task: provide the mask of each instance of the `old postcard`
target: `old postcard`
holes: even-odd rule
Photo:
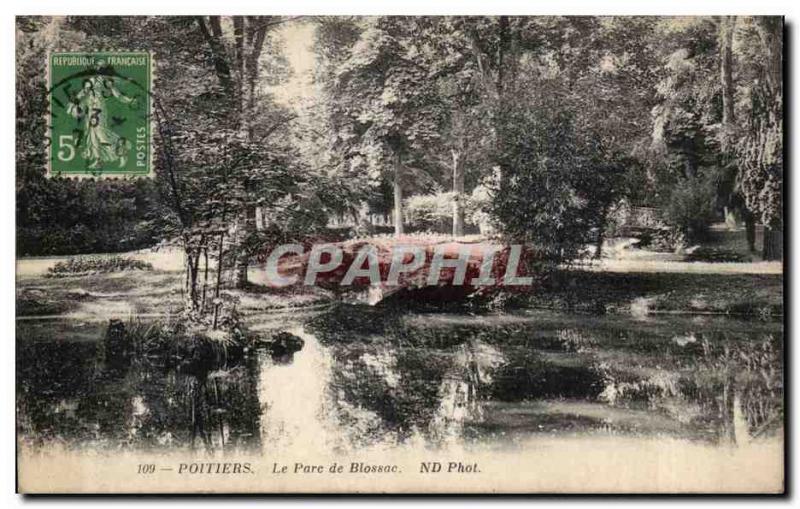
[[[17,16],[16,25],[16,426],[19,493],[784,493],[783,84],[783,21],[782,17],[490,16]]]

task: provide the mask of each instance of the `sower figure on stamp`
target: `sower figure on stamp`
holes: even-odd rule
[[[109,102],[114,98],[136,110],[137,104],[136,97],[129,97],[124,94],[115,86],[113,76],[103,75],[98,73],[84,80],[83,87],[66,110],[81,123],[85,134],[85,143],[82,156],[88,163],[88,169],[99,169],[103,163],[116,163],[121,168],[127,164],[127,154],[131,146],[131,142],[115,133],[109,124],[110,118]],[[98,71],[103,67],[104,61],[99,61],[96,67]]]

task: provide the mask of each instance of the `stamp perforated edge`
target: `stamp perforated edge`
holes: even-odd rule
[[[109,49],[108,50],[62,51],[47,51],[45,56],[46,62],[45,68],[46,78],[47,110],[44,118],[45,136],[51,136],[50,122],[52,118],[52,101],[50,97],[52,90],[51,60],[54,54],[62,54],[66,55],[73,54],[79,55],[95,53],[143,53],[149,56],[149,84],[147,108],[147,115],[149,119],[149,131],[148,135],[150,164],[147,173],[130,173],[104,174],[76,173],[66,174],[52,171],[52,162],[50,157],[51,145],[47,147],[45,157],[45,178],[58,178],[68,180],[94,180],[131,181],[144,178],[155,178],[155,160],[154,134],[157,127],[154,112],[154,90],[156,90],[156,79],[155,52],[151,50]]]

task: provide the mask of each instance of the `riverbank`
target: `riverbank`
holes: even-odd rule
[[[542,286],[521,294],[506,294],[494,300],[509,309],[538,308],[572,312],[600,314],[630,314],[636,316],[659,313],[718,314],[757,318],[778,318],[783,314],[783,282],[781,274],[725,274],[658,272],[611,272],[581,269],[558,271]],[[39,276],[19,279],[17,283],[17,317],[61,316],[79,319],[95,319],[122,318],[132,315],[176,314],[181,310],[183,280],[181,272],[152,271],[125,271],[117,273],[54,278]],[[297,287],[282,289],[268,289],[254,286],[246,290],[225,289],[239,300],[237,306],[242,314],[302,308],[323,304],[337,299],[332,293],[313,287]]]
[[[479,307],[515,309],[538,308],[578,313],[647,315],[652,314],[723,314],[748,318],[777,318],[783,315],[783,265],[779,262],[765,262],[747,254],[746,247],[741,241],[742,233],[719,231],[717,244],[749,261],[736,262],[689,261],[686,253],[668,253],[639,249],[631,239],[614,239],[604,247],[604,258],[557,271],[541,285],[522,293],[505,293],[479,303]],[[17,259],[17,317],[64,317],[102,320],[139,315],[167,315],[180,313],[183,300],[183,255],[177,248],[163,247],[158,250],[142,250],[121,255],[152,265],[153,270],[131,270],[102,274],[87,274],[54,278],[47,277],[48,269],[71,257],[25,258]],[[238,300],[237,308],[242,314],[292,310],[323,305],[339,299],[333,293],[317,287],[297,286],[279,289],[254,284],[246,289],[224,289]],[[259,282],[259,271],[253,266],[250,281]],[[476,242],[481,239],[464,237],[463,241]],[[212,263],[210,281],[214,280],[215,268]]]
[[[775,318],[783,315],[783,275],[767,274],[668,272],[610,272],[594,270],[565,270],[555,274],[539,289],[527,294],[512,297],[509,303],[510,307],[529,307],[577,312],[630,314],[636,316],[661,313],[680,314],[724,314],[743,317]]]
[[[62,317],[89,321],[115,318],[122,319],[132,316],[167,316],[181,314],[184,295],[184,276],[182,272],[158,270],[147,271],[128,270],[114,273],[70,276],[54,278],[39,275],[18,277],[16,289],[16,316],[25,319]],[[237,310],[242,314],[249,314],[312,307],[330,302],[332,298],[330,293],[315,287],[302,287],[268,290],[254,286],[245,290],[225,288],[225,293],[231,295],[237,302]],[[213,291],[210,286],[207,291],[210,299]]]

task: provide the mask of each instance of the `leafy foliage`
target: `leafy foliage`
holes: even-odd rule
[[[709,182],[700,177],[695,177],[690,179],[680,180],[673,189],[669,201],[664,209],[664,216],[667,222],[677,228],[686,238],[690,242],[695,242],[704,239],[711,224],[717,216],[715,208],[715,189]]]
[[[567,260],[577,257],[588,238],[590,226],[586,219],[586,201],[578,188],[580,181],[579,171],[586,167],[579,154],[573,116],[558,105],[551,107],[519,104],[503,112],[502,129],[499,134],[498,175],[487,184],[493,196],[488,210],[501,231],[512,240],[533,243],[540,256],[556,261]]]
[[[635,161],[598,136],[587,121],[581,102],[567,94],[569,83],[556,78],[542,78],[534,76],[523,82],[525,86],[538,91],[536,96],[519,95],[508,100],[498,116],[498,125],[495,175],[487,181],[491,199],[488,210],[500,232],[513,240],[532,243],[539,257],[556,263],[574,259],[584,254],[584,246],[603,233],[611,207],[626,194],[626,170],[636,167]]]
[[[16,113],[17,125],[16,148],[17,178],[17,249],[19,255],[47,255],[129,251],[154,244],[158,237],[151,216],[153,203],[158,199],[155,185],[149,181],[75,181],[57,178],[45,179],[47,136],[45,117],[48,94],[45,81],[45,64],[48,51],[73,49],[86,43],[81,33],[71,30],[69,20],[42,18],[21,18],[17,27],[17,80]]]
[[[404,205],[404,217],[411,231],[428,231],[445,233],[450,231],[450,225],[453,213],[455,193],[449,192],[426,195],[417,195],[407,198]],[[477,208],[469,196],[462,196],[460,199],[470,226],[475,227],[470,221]]]
[[[324,17],[309,19],[252,16],[204,17],[19,17],[17,23],[17,238],[20,254],[54,254],[130,250],[165,240],[179,243],[185,249],[192,307],[205,307],[207,287],[199,288],[198,278],[217,260],[224,276],[215,283],[214,299],[230,273],[244,274],[252,257],[272,245],[322,233],[330,213],[356,217],[365,210],[384,213],[406,207],[405,219],[412,229],[447,231],[450,218],[457,236],[465,223],[493,221],[496,233],[531,244],[550,262],[568,261],[580,256],[589,242],[601,248],[613,209],[622,201],[661,207],[676,237],[698,239],[723,207],[733,207],[777,232],[782,226],[783,157],[780,19],[740,17],[660,20],[646,17]],[[44,82],[45,55],[52,50],[84,51],[124,47],[154,51],[156,66],[156,180],[131,182],[44,180],[47,94]],[[289,23],[314,27],[316,99],[302,105],[282,105],[269,92],[269,86],[284,83],[291,73],[277,28]],[[733,65],[722,67],[728,51]]]
[[[744,39],[750,44],[743,46],[746,52],[742,59],[753,75],[753,83],[742,91],[743,129],[737,154],[741,169],[741,189],[748,207],[760,216],[761,221],[770,228],[782,229],[783,215],[783,101],[782,78],[783,25],[780,17],[762,17],[754,19],[744,32]]]
[[[665,72],[658,86],[660,102],[653,110],[653,133],[655,193],[662,203],[673,200],[673,189],[681,180],[702,177],[706,182],[715,181],[716,191],[715,206],[736,209],[747,223],[749,231],[754,232],[754,219],[766,225],[763,256],[768,259],[780,257],[780,232],[782,226],[783,158],[783,136],[781,72],[782,66],[782,20],[778,17],[724,17],[710,19],[700,18],[665,29],[664,62]],[[685,222],[678,227],[686,229]]]

